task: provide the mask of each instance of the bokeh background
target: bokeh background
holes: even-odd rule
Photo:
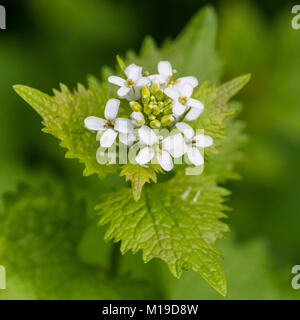
[[[232,231],[218,244],[225,258],[222,264],[228,279],[228,299],[300,299],[300,292],[291,288],[291,267],[300,263],[300,66],[300,32],[291,28],[291,9],[293,4],[283,0],[263,1],[207,1],[185,0],[172,1],[70,0],[28,0],[23,1],[0,1],[7,8],[7,30],[0,32],[0,194],[15,190],[19,182],[37,186],[45,182],[55,184],[64,183],[80,195],[87,197],[91,221],[78,247],[78,255],[83,262],[93,266],[104,263],[110,254],[111,246],[103,243],[103,230],[95,228],[93,207],[100,192],[106,192],[119,182],[118,178],[98,181],[97,177],[83,178],[81,167],[76,161],[64,159],[64,152],[53,137],[40,132],[41,127],[40,118],[15,93],[11,86],[15,84],[25,84],[42,90],[48,93],[61,82],[73,88],[78,81],[84,83],[88,74],[100,76],[103,65],[114,66],[116,53],[124,54],[129,48],[138,51],[143,38],[150,33],[160,45],[167,37],[175,37],[196,11],[204,5],[211,4],[216,8],[219,19],[218,49],[224,62],[222,80],[228,80],[241,74],[252,73],[252,79],[238,97],[245,104],[241,117],[245,121],[248,141],[244,149],[244,158],[239,168],[244,179],[229,184],[232,194],[229,204],[233,209],[229,214],[228,222]],[[185,273],[180,281],[173,279],[161,262],[154,261],[144,265],[139,256],[128,255],[119,259],[119,273],[130,274],[151,284],[151,297],[170,299],[199,299],[222,298],[194,273]],[[0,210],[4,210],[1,201]]]

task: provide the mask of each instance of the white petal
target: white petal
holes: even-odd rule
[[[92,116],[90,116],[84,120],[85,126],[87,129],[92,130],[100,131],[105,129],[105,127],[104,120],[100,118]]]
[[[213,140],[210,136],[206,135],[202,135],[204,134],[200,135],[196,135],[194,138],[194,140],[196,140],[195,146],[196,145],[198,147],[204,148],[213,145]]]
[[[187,83],[184,83],[186,84],[182,84],[184,85],[180,87],[180,91],[182,96],[185,97],[190,98],[193,92],[193,88],[191,84]]]
[[[176,89],[172,88],[166,88],[164,91],[165,94],[172,99],[172,100],[177,101],[180,95],[178,91]]]
[[[120,88],[117,93],[118,93],[119,97],[124,98],[131,90],[131,88],[124,86],[120,87]]]
[[[182,77],[177,79],[176,82],[176,84],[182,85],[186,83],[190,84],[193,88],[197,87],[198,86],[198,82],[197,78],[196,78],[192,76],[185,76],[187,77]]]
[[[162,141],[163,149],[167,150],[174,158],[180,157],[184,154],[185,150],[185,144],[183,136],[181,134],[177,134],[175,135],[174,135],[167,137]]]
[[[186,107],[178,102],[177,103],[175,102],[172,108],[172,111],[175,116],[180,116],[185,112],[186,108]]]
[[[154,152],[151,148],[147,147],[140,150],[140,151],[136,158],[135,157],[136,162],[140,164],[141,165],[145,164],[152,160],[152,159],[154,156]]]
[[[199,109],[202,111],[203,111],[204,107],[203,103],[198,100],[190,98],[187,103],[187,106]]]
[[[133,131],[133,126],[129,119],[123,118],[117,118],[115,121],[114,129],[119,132],[125,133],[129,133]]]
[[[166,76],[172,76],[173,72],[171,64],[169,61],[160,61],[158,64],[158,70],[159,74]]]
[[[133,135],[135,134],[130,133],[128,134],[124,133],[120,133],[119,136],[119,141],[126,145],[131,146],[134,142],[136,139],[137,138]]]
[[[120,86],[124,86],[126,81],[120,77],[116,76],[110,76],[109,78],[108,76],[108,81],[113,84]]]
[[[135,101],[140,99],[140,90],[139,88],[135,88],[135,90],[130,90],[123,98],[127,99],[129,101]]]
[[[186,115],[184,120],[188,121],[192,121],[197,119],[200,115],[202,112],[203,111],[197,108],[191,108],[191,109]]]
[[[187,154],[190,161],[196,166],[202,165],[204,163],[204,159],[202,155],[198,149],[197,148],[189,147],[187,149]]]
[[[150,146],[154,144],[157,140],[158,138],[153,130],[151,129],[147,126],[143,125],[138,131],[140,141],[144,144],[146,144]]]
[[[170,155],[167,151],[162,151],[162,153],[157,153],[157,159],[162,168],[166,171],[171,171],[173,168],[173,163],[172,159]]]
[[[108,120],[112,120],[116,118],[119,109],[120,101],[120,100],[112,98],[107,101],[105,111],[105,118]]]
[[[134,64],[130,64],[124,71],[128,79],[132,79],[134,81],[138,80],[142,75],[142,67],[140,67]]]
[[[103,147],[111,147],[113,143],[114,143],[118,133],[112,129],[107,129],[103,134],[100,140],[100,145]]]
[[[148,76],[148,77],[152,83],[155,83],[166,84],[168,78],[169,77],[165,76],[159,74],[156,74],[152,75]]]
[[[135,84],[136,89],[137,88],[141,87],[145,85],[149,85],[150,83],[150,79],[146,77],[141,77],[143,78],[138,79]]]
[[[176,124],[177,129],[183,133],[185,137],[186,137],[191,140],[194,136],[194,131],[192,127],[184,122],[180,122]]]

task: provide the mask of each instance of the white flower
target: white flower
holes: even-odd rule
[[[106,105],[105,111],[104,116],[105,114],[105,119],[100,118],[92,116],[85,119],[85,125],[87,129],[96,131],[105,132],[101,135],[100,142],[101,147],[111,147],[115,141],[118,133],[128,134],[133,131],[133,126],[129,119],[121,118],[116,118],[119,109],[120,101],[117,99],[109,99]]]
[[[198,148],[203,148],[211,146],[213,143],[213,139],[209,136],[201,134],[195,136],[195,132],[194,132],[193,128],[184,122],[180,122],[176,124],[177,129],[184,134],[185,140],[185,153],[187,153],[187,155],[190,161],[196,166],[202,165],[204,163],[204,159],[201,153]]]
[[[142,77],[142,67],[140,67],[134,64],[130,64],[124,71],[125,75],[128,76],[126,80],[120,77],[116,76],[110,76],[107,80],[111,83],[119,86],[118,95],[122,98],[127,98],[130,100],[134,100],[139,99],[140,95],[140,88],[144,85],[149,83],[149,79],[145,78],[147,77]]]
[[[119,141],[128,146],[132,146],[133,144],[136,140],[136,136],[132,133],[120,133],[119,136]]]
[[[174,71],[172,68],[171,63],[168,61],[160,61],[158,64],[158,74],[150,75],[149,78],[152,82],[159,82],[162,86],[166,86],[170,83],[172,82],[173,75]],[[179,84],[182,85],[186,83],[188,83],[194,88],[198,85],[198,81],[195,77],[191,76],[186,76],[188,77],[183,77],[179,78],[175,81],[175,85]]]
[[[162,168],[166,171],[169,171],[173,169],[173,161],[171,155],[176,158],[182,156],[184,153],[184,140],[181,134],[172,135],[165,138],[156,135],[153,130],[146,126],[142,126],[138,132],[140,143],[147,145],[145,148],[141,149],[139,153],[135,159],[140,165],[144,165],[152,160],[155,155],[157,159]]]
[[[177,117],[181,116],[187,109],[187,107],[191,109],[186,115],[184,120],[191,121],[197,119],[200,115],[204,109],[204,105],[199,101],[195,99],[191,98],[193,90],[193,86],[188,83],[186,83],[182,85],[177,85],[172,88],[167,88],[164,90],[165,94],[173,100],[174,104],[172,110],[174,115]]]

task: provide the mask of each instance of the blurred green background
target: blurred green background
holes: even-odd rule
[[[300,292],[291,288],[291,267],[300,263],[300,165],[300,32],[291,28],[291,15],[292,1],[206,1],[186,0],[172,1],[68,0],[29,0],[25,1],[0,1],[7,9],[7,30],[0,32],[0,194],[15,190],[19,182],[37,186],[44,182],[67,185],[75,193],[88,199],[88,210],[91,222],[78,246],[78,256],[87,265],[103,264],[110,255],[111,246],[103,243],[103,230],[95,228],[93,207],[96,203],[98,194],[112,188],[120,181],[117,177],[99,182],[97,177],[83,178],[81,167],[76,161],[64,159],[64,153],[55,139],[40,132],[41,124],[38,115],[16,95],[12,88],[14,84],[24,84],[49,92],[61,82],[73,87],[78,82],[85,83],[86,74],[100,75],[102,65],[114,65],[116,53],[123,53],[130,48],[138,50],[144,36],[150,34],[160,44],[168,37],[175,37],[195,12],[205,4],[215,5],[219,19],[218,49],[224,62],[222,80],[228,80],[241,74],[252,73],[252,79],[238,97],[245,104],[241,117],[246,123],[246,128],[249,139],[244,151],[244,159],[239,168],[244,180],[231,183],[229,187],[233,192],[229,204],[234,209],[229,214],[228,222],[233,232],[218,244],[225,258],[222,264],[228,279],[228,299],[300,299]],[[155,260],[144,266],[139,255],[120,257],[120,274],[129,274],[151,284],[147,296],[154,298],[203,299],[222,298],[195,274],[185,273],[180,281],[172,278],[163,264]]]

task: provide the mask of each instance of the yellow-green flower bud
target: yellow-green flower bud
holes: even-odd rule
[[[171,99],[167,97],[164,101],[164,104],[167,105],[172,104],[173,103],[172,99]]]
[[[141,104],[136,101],[132,101],[131,100],[130,105],[133,111],[137,112],[141,110],[142,110],[142,108]]]
[[[153,105],[151,104],[146,104],[144,107],[144,112],[149,115],[150,114],[152,113]]]
[[[171,114],[172,112],[172,105],[166,105],[168,106],[164,107],[163,112],[165,114]]]
[[[150,99],[150,93],[151,95],[149,88],[145,85],[143,85],[141,90],[142,102],[144,104],[148,104]]]
[[[159,115],[160,111],[160,108],[158,106],[154,105],[152,111],[153,114],[155,115]]]
[[[161,118],[161,122],[162,126],[167,126],[173,123],[175,120],[173,116],[169,114],[170,115],[166,115]]]
[[[152,87],[152,93],[155,95],[160,89],[160,84],[157,82],[155,82]]]
[[[150,101],[155,104],[156,103],[156,99],[155,96],[151,95],[150,97]]]
[[[164,99],[164,92],[161,90],[160,90],[156,92],[155,95],[156,99],[160,101]]]
[[[158,106],[161,110],[164,106],[164,102],[163,101],[160,101],[158,102]]]
[[[148,115],[149,120],[155,120],[156,119],[155,115],[151,114]]]
[[[154,129],[160,128],[161,126],[161,125],[160,121],[156,120],[154,120],[150,122],[150,127]]]

